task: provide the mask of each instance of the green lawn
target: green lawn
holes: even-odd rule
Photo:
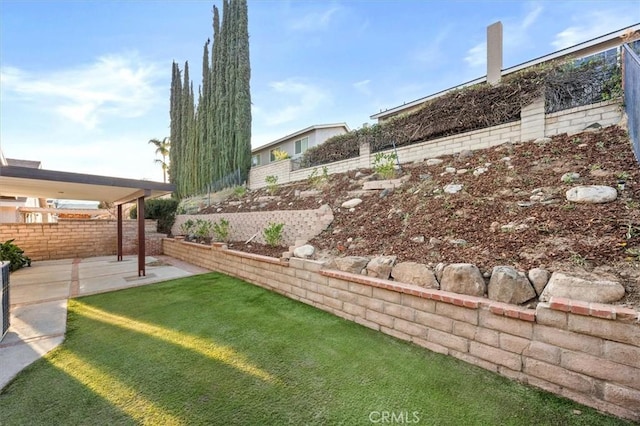
[[[495,374],[384,335],[225,275],[211,273],[148,286],[73,300],[69,304],[68,335],[63,345],[24,371],[0,393],[0,425],[135,424],[230,424],[253,425],[307,424],[388,424],[392,421],[416,424],[459,425],[626,424],[564,399],[510,381]]]

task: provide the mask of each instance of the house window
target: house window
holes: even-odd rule
[[[304,153],[308,148],[308,137],[295,141],[295,155],[300,155]]]
[[[261,158],[260,154],[254,154],[252,157],[251,163],[252,167],[259,166],[261,163]]]

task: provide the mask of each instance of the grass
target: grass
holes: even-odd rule
[[[556,424],[610,425],[626,423],[573,402],[514,382],[450,357],[436,354],[222,274],[213,273],[69,301],[68,335],[63,345],[26,369],[0,393],[0,425],[75,424],[240,424],[244,425],[301,424],[370,424],[403,419],[405,423],[449,425],[529,425]]]

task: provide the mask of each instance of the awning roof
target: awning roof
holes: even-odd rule
[[[168,194],[175,189],[174,185],[151,181],[120,178],[56,171],[15,166],[0,166],[0,196],[23,196],[37,198],[70,199],[75,200],[102,201],[119,204],[131,201],[140,197],[153,198]]]

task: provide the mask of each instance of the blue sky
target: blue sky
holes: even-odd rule
[[[252,146],[257,147],[314,124],[345,122],[353,129],[370,120],[372,114],[485,75],[485,27],[498,20],[503,22],[505,68],[640,22],[640,1],[471,1],[365,0],[319,1],[249,0],[249,26],[252,74],[251,85],[253,109]],[[169,91],[172,61],[189,62],[196,89],[201,82],[202,46],[211,34],[211,7],[222,2],[193,0],[71,1],[0,0],[0,147],[8,158],[42,160],[44,168],[143,179],[162,180],[161,168],[154,163],[153,147],[146,142],[151,138],[162,138],[169,135]]]

